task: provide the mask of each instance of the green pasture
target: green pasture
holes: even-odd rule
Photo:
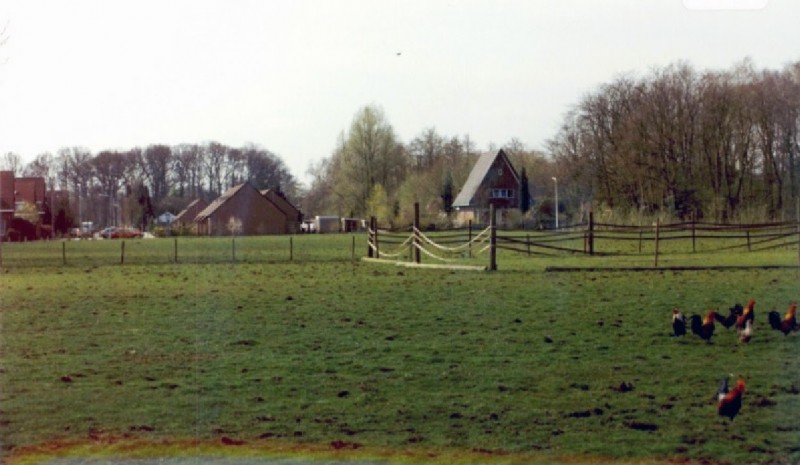
[[[766,312],[800,300],[800,271],[791,269],[546,273],[553,266],[650,266],[653,258],[647,254],[591,257],[567,254],[544,257],[500,250],[497,273],[405,268],[353,260],[353,239],[357,258],[366,254],[365,235],[294,236],[290,258],[289,237],[218,239],[179,238],[178,263],[174,263],[174,239],[126,240],[124,265],[120,265],[120,241],[82,241],[3,244],[0,290],[0,461],[25,447],[53,441],[80,441],[103,435],[147,440],[228,438],[253,444],[279,440],[307,444],[343,444],[398,450],[486,451],[501,454],[533,454],[547,459],[626,460],[671,460],[713,463],[797,463],[800,459],[800,334],[785,336],[767,327]],[[756,298],[756,335],[749,345],[738,344],[735,331],[718,327],[711,344],[690,335],[679,339],[671,336],[670,310],[677,306],[689,314],[728,306]],[[674,250],[660,257],[663,265],[797,265],[796,247],[749,253],[694,253]],[[748,391],[740,414],[732,423],[716,415],[714,397],[720,377],[729,374],[746,378]],[[465,261],[484,265],[486,256]]]

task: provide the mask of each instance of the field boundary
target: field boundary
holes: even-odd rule
[[[585,267],[553,266],[549,266],[545,268],[545,272],[637,272],[642,271],[646,272],[673,271],[736,271],[759,270],[770,270],[781,269],[800,270],[800,265],[744,265],[740,266],[734,265],[712,265],[710,266],[663,266],[659,267],[647,266],[613,267],[601,267],[597,266]]]

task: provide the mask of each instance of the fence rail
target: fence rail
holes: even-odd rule
[[[645,225],[627,225],[595,222],[590,212],[588,223],[555,230],[525,231],[504,230],[497,228],[492,212],[489,227],[481,232],[473,231],[471,222],[466,229],[432,233],[430,238],[421,232],[416,220],[411,232],[394,232],[380,229],[375,218],[371,218],[371,226],[368,238],[368,257],[407,259],[419,264],[423,254],[436,260],[449,261],[465,258],[472,258],[474,254],[490,251],[489,269],[496,269],[495,252],[501,250],[532,256],[560,256],[565,254],[595,256],[654,256],[654,266],[658,266],[659,256],[700,252],[705,253],[741,251],[753,252],[780,249],[797,249],[798,262],[800,262],[800,222],[757,223],[732,225],[701,222],[687,222]],[[479,247],[476,238],[488,240],[488,245]]]

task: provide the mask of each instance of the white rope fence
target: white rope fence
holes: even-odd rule
[[[488,239],[491,228],[488,227],[481,231],[473,238],[467,242],[458,246],[453,247],[449,247],[438,244],[417,228],[415,226],[414,232],[427,244],[440,250],[453,253],[457,253],[466,250],[476,243],[483,242]]]
[[[431,238],[414,226],[412,233],[407,236],[404,241],[389,251],[379,247],[373,242],[376,235],[376,231],[370,228],[368,238],[368,246],[378,255],[383,258],[397,259],[403,257],[415,248],[428,257],[442,262],[451,263],[457,260],[453,258],[447,258],[437,254],[426,248],[428,246],[437,250],[443,254],[452,254],[463,255],[467,250],[471,250],[474,245],[483,244],[487,244],[473,253],[482,254],[486,252],[490,249],[489,239],[491,228],[488,227],[484,229],[465,243],[452,247],[445,246],[437,243]],[[415,237],[420,239],[419,243]]]
[[[379,250],[377,246],[374,243],[375,231],[369,228],[368,244],[371,249],[375,252],[383,256],[390,258],[398,258],[402,256],[407,253],[411,243],[412,243],[414,237],[413,234],[408,237],[400,244],[395,248],[395,252],[387,252],[383,250]]]

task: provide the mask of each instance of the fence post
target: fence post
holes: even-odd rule
[[[379,252],[380,248],[379,243],[379,231],[378,227],[377,218],[373,216],[374,226],[374,254],[375,258],[380,258],[380,254]]]
[[[751,246],[750,231],[748,230],[746,230],[746,234],[747,246],[748,252],[751,252]]]
[[[468,258],[472,258],[472,219],[468,220]]]
[[[371,216],[370,218],[367,237],[368,241],[367,247],[368,247],[367,255],[369,258],[373,258],[373,245],[376,241],[375,217]]]
[[[531,254],[531,252],[530,247],[531,249],[530,233],[526,234],[526,235],[527,255],[530,256]]]
[[[589,255],[592,256],[594,255],[594,222],[593,211],[589,211],[589,230],[588,235],[589,251]]]
[[[178,240],[176,236],[174,239],[174,263],[178,264]]]
[[[638,249],[638,253],[641,254],[642,252],[643,233],[642,229],[641,231],[640,229],[639,234]]]
[[[659,237],[660,223],[660,219],[658,218],[656,219],[655,232],[655,267],[658,268],[659,244]]]
[[[419,203],[415,201],[414,206],[414,229],[413,233],[414,237],[413,239],[414,249],[414,259],[417,264],[421,263],[421,259],[419,247],[421,242],[419,236]]]
[[[125,249],[125,240],[121,241],[121,250],[120,261],[120,265],[124,265]]]
[[[351,260],[355,261],[355,253],[356,245],[355,235],[352,236],[351,256]]]
[[[289,261],[293,261],[293,238],[291,235],[289,238]]]
[[[490,206],[490,257],[489,270],[493,271],[497,270],[496,255],[496,212],[495,207],[492,203]]]

